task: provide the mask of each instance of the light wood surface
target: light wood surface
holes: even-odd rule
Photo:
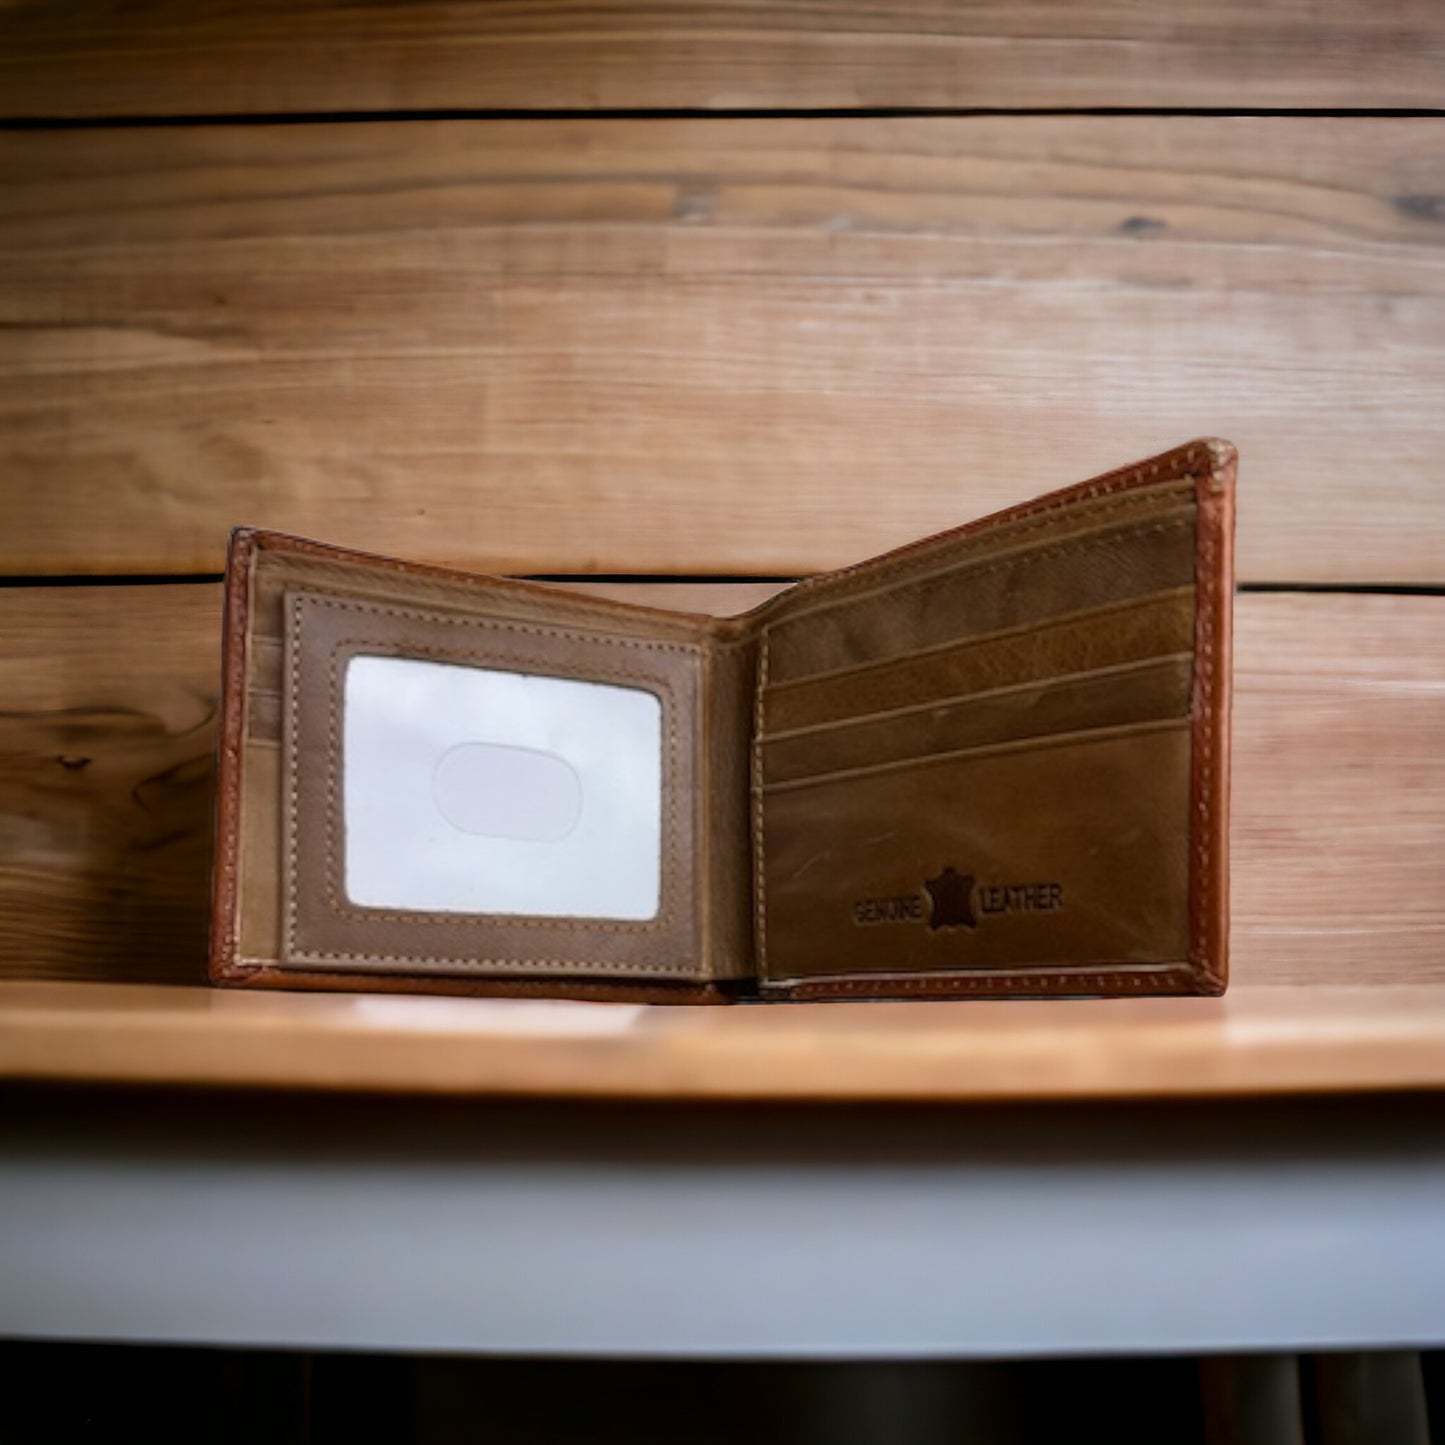
[[[1445,981],[1445,597],[1246,595],[1236,600],[1231,853],[1234,977],[1242,981],[1360,984],[1390,980]]]
[[[344,111],[475,107],[484,109],[978,107],[1437,107],[1445,87],[1445,19],[1433,0],[1277,0],[1265,6],[1237,0],[1179,0],[1164,7],[1145,0],[1069,0],[864,4],[841,1],[746,4],[733,0],[631,0],[627,4],[462,0],[344,6],[335,0],[267,0],[237,5],[208,0],[149,0],[121,6],[99,0],[61,5],[13,2],[0,10],[0,93],[10,116],[87,116]]]
[[[203,970],[219,630],[219,587],[179,586],[22,588],[0,591],[0,682],[12,709],[0,724],[0,976],[198,981]],[[1232,976],[1240,983],[1363,984],[1445,980],[1445,597],[1268,594],[1242,596],[1236,604]],[[757,604],[769,586],[653,585],[596,587],[610,596],[721,613]]]
[[[256,522],[352,545],[500,571],[793,574],[845,563],[1204,433],[1228,436],[1242,447],[1239,565],[1244,580],[1371,583],[1445,581],[1445,263],[1445,152],[1435,118],[980,117],[951,119],[557,121],[149,128],[0,134],[5,325],[0,331],[0,474],[7,478],[0,572],[214,572],[230,525]]]
[[[1339,988],[1237,987],[1222,999],[823,1004],[687,1007],[350,995],[253,994],[185,987],[0,982],[0,1078],[451,1093],[698,1098],[959,1100],[1243,1094],[1445,1087],[1445,985]]]

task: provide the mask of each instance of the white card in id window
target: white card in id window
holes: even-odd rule
[[[641,920],[656,917],[660,896],[663,758],[661,705],[657,695],[644,689],[406,658],[356,655],[348,664],[344,687],[343,788],[346,893],[353,905],[413,911]]]

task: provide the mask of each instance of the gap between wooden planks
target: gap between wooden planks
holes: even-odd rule
[[[199,981],[204,973],[221,589],[214,584],[128,587],[14,588],[0,591],[0,681],[8,701],[0,723],[0,975],[19,978]],[[1445,980],[1445,597],[1280,594],[1237,598],[1232,967],[1234,984],[1395,985]],[[600,591],[655,604],[727,612],[756,604],[767,586],[652,585],[599,587]]]
[[[1205,433],[1241,446],[1239,570],[1243,581],[1381,584],[1445,582],[1445,408],[1444,119],[989,117],[946,120],[659,120],[199,127],[0,134],[0,301],[0,475],[6,479],[0,572],[32,574],[218,571],[227,528],[242,521],[485,570],[794,575],[846,563]]]
[[[60,8],[32,2],[0,10],[0,93],[9,116],[96,116],[403,110],[436,108],[543,109],[932,107],[937,108],[1219,107],[1226,108],[1439,107],[1445,88],[1445,18],[1433,0],[1321,0],[1263,6],[1243,0],[1176,0],[1165,8],[1146,0],[1062,0],[875,4],[661,0],[541,0],[442,0],[357,6],[330,0],[270,0],[238,6],[209,0],[145,0],[120,7],[92,2]]]

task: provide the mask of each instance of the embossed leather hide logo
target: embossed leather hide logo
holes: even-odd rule
[[[975,880],[972,875],[961,875],[950,865],[924,885],[930,901],[929,927],[933,930],[956,927],[977,928],[977,920],[973,911],[973,893]]]
[[[931,932],[957,928],[973,930],[989,920],[1001,916],[1059,912],[1064,907],[1062,883],[1051,881],[1024,883],[979,883],[973,874],[963,874],[950,864],[925,881],[918,892],[861,898],[852,905],[853,922],[859,925],[873,925],[927,922]]]

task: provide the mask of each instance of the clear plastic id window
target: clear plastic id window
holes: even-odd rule
[[[344,845],[343,882],[348,899],[359,907],[413,911],[641,921],[657,916],[661,896],[663,743],[661,700],[648,689],[394,656],[355,655],[346,664],[342,724]]]

